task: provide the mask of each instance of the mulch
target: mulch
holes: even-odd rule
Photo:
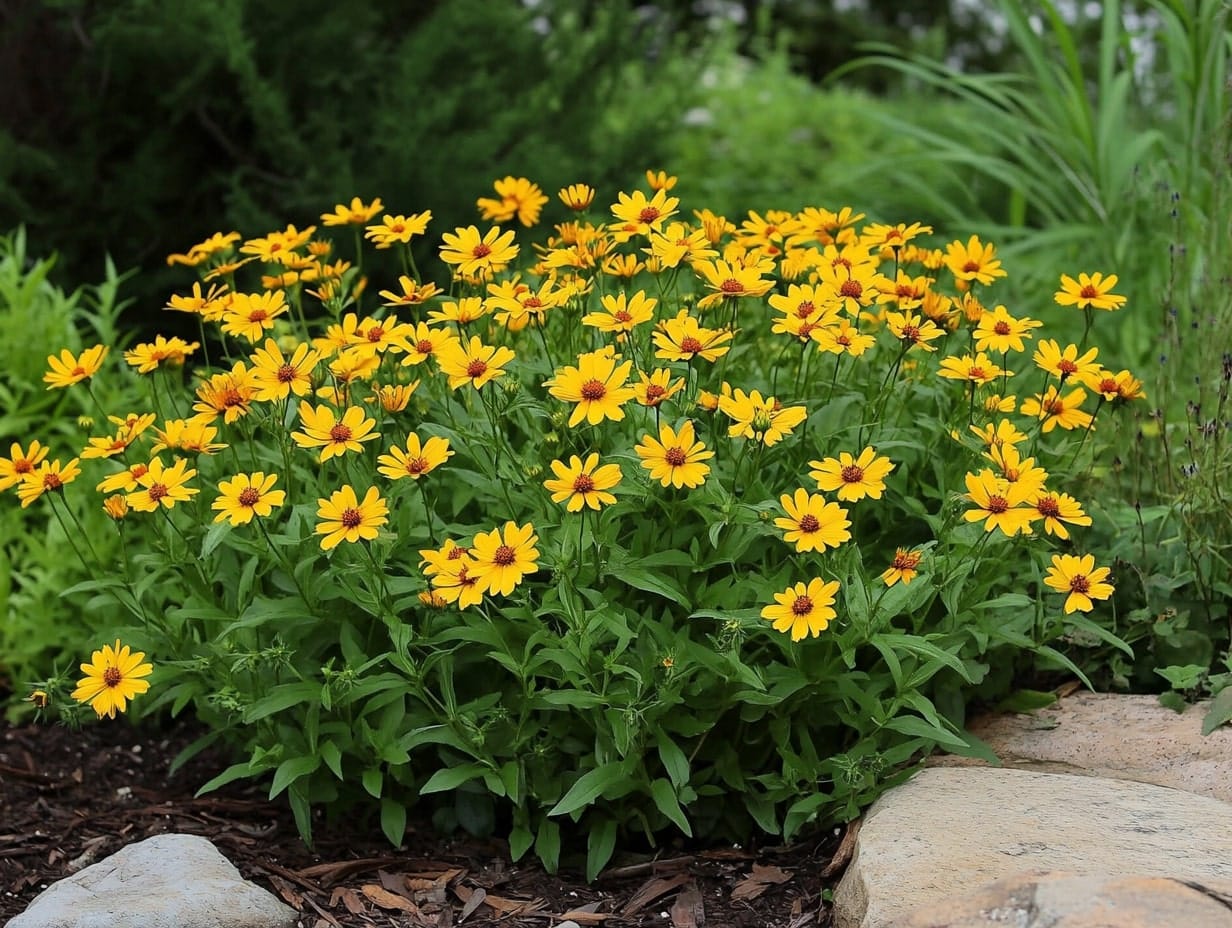
[[[828,830],[787,847],[673,847],[656,855],[620,853],[592,885],[565,865],[553,876],[526,858],[513,864],[502,841],[435,835],[429,822],[412,822],[404,848],[392,849],[376,828],[362,830],[354,823],[319,831],[311,851],[300,841],[286,802],[269,800],[259,786],[234,784],[197,799],[193,792],[229,762],[220,754],[206,750],[169,777],[170,762],[199,732],[192,723],[176,722],[166,729],[133,727],[125,721],[105,722],[77,731],[54,725],[8,727],[0,720],[0,924],[22,911],[47,885],[148,835],[173,832],[206,836],[249,879],[270,890],[302,913],[302,928],[368,928],[372,926],[549,928],[569,918],[580,926],[682,928],[796,928],[830,925],[830,911],[822,896],[837,881],[851,842]]]

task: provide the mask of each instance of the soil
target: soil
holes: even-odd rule
[[[197,799],[195,789],[228,764],[226,756],[206,750],[169,777],[171,759],[199,733],[191,723],[176,723],[169,729],[139,729],[119,720],[75,731],[59,726],[0,726],[0,925],[23,910],[47,885],[136,841],[161,832],[205,835],[251,880],[273,892],[302,913],[302,928],[390,926],[518,926],[553,926],[570,918],[580,926],[682,928],[799,928],[830,925],[830,911],[821,894],[836,882],[842,865],[839,836],[828,830],[790,846],[673,848],[656,856],[621,852],[592,885],[567,866],[553,876],[526,859],[511,863],[504,842],[434,834],[430,822],[412,822],[404,848],[393,849],[379,833],[350,824],[319,832],[311,851],[300,841],[286,802],[268,800],[260,786],[234,784]]]

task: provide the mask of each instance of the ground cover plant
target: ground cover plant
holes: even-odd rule
[[[67,391],[100,427],[84,449],[59,439],[45,458],[20,445],[0,464],[13,502],[73,526],[84,511],[106,511],[118,547],[109,557],[85,529],[67,536],[90,578],[67,592],[88,594],[102,645],[76,673],[41,680],[31,698],[67,718],[192,709],[212,730],[194,749],[225,739],[243,758],[202,788],[251,777],[269,778],[271,798],[286,793],[302,835],[311,840],[315,810],[370,809],[391,843],[403,840],[409,806],[430,810],[438,827],[506,837],[515,860],[532,851],[552,870],[585,833],[586,873],[596,875],[621,839],[791,837],[807,824],[849,819],[931,749],[989,755],[962,727],[967,700],[1007,695],[1020,672],[1084,674],[1054,645],[1077,632],[1127,651],[1094,610],[1117,608],[1108,563],[1083,542],[1091,517],[1068,490],[1143,387],[1102,344],[1132,306],[1111,268],[1059,267],[1054,299],[1040,307],[1007,309],[996,296],[1010,270],[978,235],[939,236],[921,223],[878,224],[845,207],[726,217],[684,207],[675,176],[649,171],[643,188],[603,197],[581,182],[557,193],[576,218],[534,235],[548,197],[526,178],[503,177],[477,202],[482,224],[437,231],[430,210],[402,213],[356,198],[321,215],[319,223],[251,237],[221,232],[169,259],[198,275],[167,303],[198,326],[197,339],[158,338],[121,352],[105,342],[48,357],[47,389]],[[366,276],[375,251],[395,254],[405,272],[393,280]],[[1049,339],[1049,326],[1071,314],[1083,319],[1081,343]],[[412,245],[433,235],[440,264],[419,270]]]

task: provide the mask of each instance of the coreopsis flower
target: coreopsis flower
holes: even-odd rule
[[[504,366],[516,356],[513,350],[503,346],[497,347],[484,345],[478,336],[473,336],[466,344],[456,341],[442,345],[437,352],[438,364],[442,373],[448,377],[450,387],[455,390],[468,383],[478,390],[493,379],[506,374]]]
[[[991,310],[980,313],[975,331],[975,346],[977,351],[994,351],[1004,354],[1011,350],[1020,352],[1025,350],[1024,339],[1033,337],[1030,330],[1040,327],[1043,323],[1027,317],[1016,318],[1009,314],[1003,305],[997,305]]]
[[[329,363],[328,370],[336,384],[349,390],[349,385],[357,381],[371,379],[380,367],[381,360],[380,355],[355,348],[343,351]],[[318,390],[318,395],[323,395],[323,390]]]
[[[156,454],[164,450],[181,450],[201,454],[210,455],[227,447],[225,443],[216,443],[214,439],[218,433],[217,428],[198,418],[186,419],[165,420],[163,427],[154,429],[155,441],[151,449],[151,454]]]
[[[587,184],[571,184],[558,192],[558,197],[568,208],[577,212],[582,212],[589,208],[595,197],[596,193],[594,189]]]
[[[669,191],[676,186],[678,179],[675,175],[669,175],[666,171],[660,170],[656,172],[652,169],[646,169],[645,174],[648,185],[655,191]]]
[[[972,234],[965,245],[960,241],[951,242],[946,247],[946,265],[960,284],[976,282],[986,285],[990,284],[997,278],[1004,277],[1008,274],[1002,269],[1000,260],[996,258],[996,250],[994,245],[981,243],[979,236]]]
[[[434,297],[441,292],[435,283],[430,282],[420,285],[411,278],[402,274],[398,279],[401,292],[397,293],[390,290],[379,291],[379,296],[384,297],[384,306],[410,306],[419,305]]]
[[[108,419],[120,427],[114,436],[89,438],[88,446],[83,450],[81,457],[87,459],[106,458],[121,454],[145,431],[152,425],[156,418],[154,412],[144,414],[131,414],[126,417],[109,416]]]
[[[714,452],[706,449],[704,443],[697,441],[692,421],[686,420],[678,431],[665,424],[660,427],[658,440],[647,433],[634,449],[651,478],[659,480],[664,487],[672,486],[678,489],[683,486],[691,489],[701,485],[710,471],[709,465],[702,462],[714,457]]]
[[[140,485],[138,481],[149,469],[149,464],[142,462],[137,462],[125,469],[106,478],[96,486],[96,490],[103,493],[113,493],[119,491],[127,493],[135,491]]]
[[[481,212],[481,218],[488,221],[507,222],[516,217],[524,227],[530,227],[538,222],[542,207],[548,202],[548,197],[544,195],[540,187],[527,179],[508,176],[494,182],[494,187],[499,199],[481,198],[476,203]]]
[[[672,361],[691,361],[697,357],[712,362],[728,352],[731,346],[725,343],[732,339],[731,331],[704,328],[685,310],[680,310],[674,318],[660,321],[653,335],[657,358]]]
[[[204,322],[216,322],[220,320],[229,302],[230,296],[225,285],[211,285],[203,295],[200,282],[195,282],[192,286],[192,292],[190,296],[171,295],[164,309],[200,315]]]
[[[213,375],[198,387],[196,393],[197,401],[192,407],[197,413],[196,419],[208,425],[221,414],[228,425],[248,413],[256,396],[257,388],[253,373],[242,362],[236,361],[231,370]]]
[[[439,309],[430,311],[428,318],[428,323],[441,323],[452,322],[460,328],[465,326],[488,314],[490,310],[488,303],[480,297],[467,297],[443,302]]]
[[[402,340],[414,330],[414,325],[407,323],[401,323],[392,313],[379,320],[368,317],[357,323],[354,333],[350,333],[347,349],[373,355],[380,354],[392,348],[400,351]]]
[[[917,221],[909,224],[903,223],[892,225],[870,223],[861,230],[859,243],[866,248],[890,252],[890,256],[919,234],[930,234],[934,231],[931,226],[923,225]]]
[[[75,701],[92,706],[99,718],[106,716],[113,719],[117,712],[124,713],[128,701],[148,691],[150,682],[142,678],[152,673],[153,666],[144,662],[145,652],[134,652],[117,638],[114,645],[104,645],[102,649],[93,652],[90,663],[82,663],[79,668],[85,675],[78,683],[71,696]]]
[[[1077,281],[1067,275],[1061,275],[1061,289],[1054,294],[1054,301],[1061,306],[1073,306],[1084,310],[1090,308],[1112,311],[1122,308],[1128,298],[1111,292],[1118,282],[1118,275],[1105,276],[1100,273],[1087,274],[1080,273]]]
[[[389,249],[394,244],[409,244],[413,237],[424,234],[428,224],[433,219],[432,212],[428,210],[421,213],[408,216],[400,215],[385,215],[378,224],[366,226],[364,236],[375,244],[377,250]]]
[[[377,470],[392,481],[408,477],[417,480],[445,463],[455,452],[451,449],[448,439],[440,436],[432,436],[422,443],[418,435],[412,432],[407,438],[405,450],[396,446],[391,447],[390,452],[379,456]]]
[[[328,499],[319,497],[317,515],[319,521],[315,529],[315,534],[321,535],[320,545],[323,550],[331,550],[343,541],[352,542],[375,539],[379,533],[379,528],[387,523],[388,507],[376,487],[368,488],[363,501],[359,500],[353,487],[345,484],[340,490],[334,491]]]
[[[848,244],[856,241],[856,235],[853,226],[866,216],[862,213],[858,214],[854,213],[851,207],[843,207],[837,212],[821,207],[806,207],[797,214],[796,219],[800,229],[793,238],[800,240],[813,240],[824,246],[835,244]]]
[[[598,511],[604,505],[615,503],[617,498],[609,491],[620,483],[622,474],[619,464],[607,464],[599,466],[599,455],[591,452],[584,462],[578,455],[572,455],[567,466],[562,460],[553,460],[550,465],[556,478],[543,481],[543,485],[552,495],[552,501],[558,503],[567,501],[567,511],[576,513],[586,507]]]
[[[1017,408],[1017,397],[1014,395],[1009,395],[1003,396],[998,394],[994,394],[986,397],[983,401],[983,406],[984,410],[991,413],[1013,414]]]
[[[1086,429],[1093,421],[1093,416],[1080,408],[1086,398],[1086,391],[1081,388],[1076,388],[1063,397],[1057,388],[1049,385],[1043,395],[1037,394],[1023,401],[1021,411],[1022,415],[1040,419],[1044,434],[1049,432],[1059,425],[1065,430]]]
[[[407,406],[411,397],[420,384],[419,379],[409,384],[397,384],[373,385],[373,395],[367,398],[367,402],[377,402],[385,412],[390,413],[402,412]]]
[[[849,529],[851,522],[847,519],[848,511],[835,503],[826,501],[820,494],[809,494],[807,490],[800,488],[792,495],[781,495],[780,503],[787,517],[775,519],[775,525],[784,531],[784,542],[795,545],[797,552],[822,551],[829,547],[837,547],[852,538]]]
[[[6,490],[20,483],[26,475],[33,473],[50,451],[35,439],[24,452],[20,444],[15,442],[11,444],[9,458],[0,457],[0,491]]]
[[[618,203],[611,205],[611,213],[619,222],[609,227],[617,242],[626,242],[633,234],[648,235],[652,231],[659,231],[664,221],[674,215],[679,202],[678,198],[667,196],[667,192],[661,189],[656,191],[650,200],[639,190],[630,195],[623,192],[618,193]]]
[[[925,276],[913,277],[908,273],[900,269],[894,281],[884,276],[878,276],[873,280],[877,291],[876,303],[880,304],[893,302],[900,311],[921,308],[924,299],[931,291],[930,287],[934,282],[933,278]]]
[[[552,396],[563,401],[576,404],[568,422],[570,429],[584,420],[591,425],[597,425],[605,419],[619,421],[624,418],[623,404],[634,397],[634,389],[625,385],[631,371],[632,361],[617,362],[616,358],[602,350],[579,355],[577,366],[566,366],[556,371],[554,377],[544,382]]]
[[[975,507],[965,512],[964,517],[969,522],[983,521],[986,533],[999,528],[1007,537],[1020,533],[1031,534],[1031,522],[1039,518],[1039,513],[1030,503],[1034,492],[1032,488],[1009,482],[986,467],[977,474],[967,473],[965,480],[968,489],[967,498]]]
[[[747,247],[767,251],[772,254],[782,253],[789,238],[801,232],[803,227],[792,213],[781,210],[768,210],[764,216],[751,209],[735,233],[739,241]]]
[[[722,398],[720,402],[720,411],[733,420],[728,433],[730,437],[740,437],[758,441],[767,446],[772,446],[786,436],[807,417],[807,409],[803,406],[782,407],[774,397],[763,398],[759,391],[754,390],[747,394],[738,387],[731,396]]]
[[[243,259],[234,259],[214,265],[203,277],[206,282],[216,281],[220,278],[230,278],[243,266],[257,259],[254,255]],[[225,294],[220,301],[221,306],[217,308],[217,314],[214,319],[221,319],[221,314],[229,303],[230,294]],[[207,321],[213,321],[202,312],[202,317]]]
[[[269,516],[274,508],[283,505],[286,491],[273,489],[278,475],[259,472],[248,474],[239,474],[218,484],[220,494],[214,501],[211,508],[219,513],[213,522],[229,521],[234,527],[251,522],[254,516],[264,518]]]
[[[1047,339],[1041,341],[1032,358],[1039,368],[1057,377],[1063,382],[1074,376],[1085,381],[1090,375],[1098,373],[1100,366],[1095,362],[1099,349],[1095,346],[1079,356],[1079,346],[1071,343],[1061,350],[1058,341]]]
[[[21,508],[26,508],[46,493],[62,492],[65,485],[75,480],[80,475],[79,458],[73,458],[63,465],[58,459],[51,461],[42,461],[37,468],[23,475],[16,491],[21,503]]]
[[[223,315],[222,328],[224,333],[244,338],[250,343],[254,343],[261,339],[268,330],[272,329],[275,319],[289,311],[283,291],[276,291],[252,294],[246,293],[234,293]]]
[[[931,320],[925,319],[913,312],[901,313],[887,311],[886,318],[887,329],[907,348],[919,347],[929,352],[937,350],[929,342],[944,335],[944,331],[936,326]]]
[[[455,268],[455,274],[470,276],[486,271],[497,271],[516,259],[519,249],[514,242],[515,233],[511,230],[502,232],[499,226],[494,226],[481,236],[477,226],[457,227],[453,233],[444,233],[440,254],[442,260]]]
[[[177,254],[169,255],[166,260],[168,266],[181,265],[193,267],[199,265],[220,252],[228,250],[242,238],[239,233],[234,231],[229,233],[215,233],[202,242],[190,247],[186,254]]]
[[[930,289],[923,296],[919,305],[921,313],[940,327],[952,331],[958,326],[957,312],[953,309],[954,303],[951,297]]]
[[[1089,554],[1083,556],[1063,555],[1052,555],[1052,565],[1044,579],[1045,584],[1059,592],[1068,594],[1064,608],[1067,615],[1077,611],[1090,612],[1093,608],[1095,599],[1108,599],[1114,591],[1114,586],[1106,581],[1111,571],[1106,567],[1096,568],[1094,556]]]
[[[320,218],[324,226],[362,225],[368,222],[383,209],[383,204],[379,197],[375,199],[369,204],[364,204],[359,197],[353,197],[349,205],[341,204],[336,205],[333,212],[322,214]]]
[[[1082,378],[1084,384],[1101,395],[1105,401],[1127,402],[1145,397],[1141,381],[1133,377],[1127,369],[1115,373],[1106,369],[1100,368],[1094,372],[1090,372]]]
[[[359,452],[363,450],[362,442],[375,440],[381,437],[374,430],[375,420],[367,417],[361,407],[348,407],[339,419],[328,405],[313,406],[306,400],[300,402],[299,413],[303,427],[302,431],[293,432],[291,437],[300,448],[321,448],[320,462],[324,462],[348,451]]]
[[[1028,436],[1020,430],[1008,419],[1004,419],[982,426],[971,425],[970,429],[981,441],[985,445],[989,447],[996,447],[1004,445],[1012,446],[1027,440]]]
[[[841,309],[858,318],[861,309],[872,305],[878,294],[876,286],[876,272],[874,267],[868,264],[833,263],[824,261],[818,267],[818,280],[839,304]]]
[[[1042,490],[1048,478],[1047,471],[1036,464],[1034,458],[1024,458],[1015,446],[1008,444],[992,445],[984,456],[992,462],[1005,480],[1019,489],[1030,490],[1034,494]]]
[[[1092,524],[1092,519],[1083,510],[1080,502],[1068,494],[1044,491],[1042,487],[1035,497],[1032,504],[1043,519],[1045,532],[1066,540],[1070,537],[1066,524],[1088,526]]]
[[[815,577],[807,584],[800,582],[780,593],[774,593],[775,604],[762,607],[761,617],[773,623],[774,630],[791,634],[792,641],[799,641],[808,636],[817,637],[826,629],[837,613],[832,607],[840,585],[838,581],[825,582]]]
[[[98,372],[109,350],[108,346],[100,344],[82,351],[78,357],[67,349],[62,350],[59,356],[51,355],[46,359],[50,369],[44,374],[43,381],[48,384],[47,389],[65,388],[88,379]]]
[[[258,401],[270,401],[284,399],[291,395],[304,396],[311,391],[314,371],[322,356],[305,342],[297,345],[290,359],[285,356],[275,340],[267,339],[263,348],[257,349],[252,356],[251,378],[255,388],[254,398]]]
[[[127,515],[129,511],[129,506],[127,500],[123,495],[115,494],[104,499],[103,504],[104,511],[113,521],[118,522],[124,519]]]
[[[979,352],[974,358],[968,354],[960,357],[952,356],[941,360],[937,376],[949,379],[963,380],[976,385],[987,384],[1005,375],[1013,376],[1013,372],[999,368],[984,352]]]
[[[670,224],[664,232],[650,232],[650,247],[643,251],[658,260],[662,268],[675,268],[683,264],[691,264],[717,258],[718,252],[709,247],[710,243],[704,230],[700,229],[693,230],[683,223],[675,222]]]
[[[630,280],[647,267],[635,254],[611,254],[604,258],[600,270],[607,275]]]
[[[197,471],[188,467],[187,459],[177,458],[172,467],[165,467],[160,459],[155,457],[150,462],[147,470],[137,480],[138,489],[128,493],[127,500],[131,508],[140,512],[154,512],[161,506],[170,510],[179,502],[186,502],[198,493],[199,489],[187,486],[187,481],[196,475]]]
[[[809,474],[816,482],[818,489],[827,492],[837,491],[838,499],[846,501],[857,501],[867,496],[873,499],[881,499],[885,489],[885,479],[896,466],[889,458],[879,456],[873,447],[865,447],[857,457],[846,451],[840,452],[839,457],[809,462],[811,470]]]
[[[439,353],[449,346],[456,346],[457,338],[452,331],[445,329],[434,329],[424,322],[418,322],[413,332],[406,335],[401,346],[406,355],[401,362],[403,366],[417,365],[422,363],[430,357],[439,357]]]
[[[489,311],[495,312],[495,321],[516,332],[531,323],[541,327],[546,324],[546,318],[549,311],[565,304],[569,298],[568,292],[556,288],[556,278],[548,278],[537,290],[516,281],[509,281],[488,285],[489,296],[487,302]]]
[[[879,576],[888,588],[901,581],[905,587],[914,579],[918,572],[918,567],[923,555],[922,551],[897,548],[890,566]]]
[[[685,378],[677,378],[673,383],[670,370],[663,368],[652,371],[649,377],[643,372],[638,372],[639,382],[633,385],[635,399],[642,405],[653,408],[658,406],[675,395],[685,387]]]
[[[845,353],[855,357],[863,355],[875,342],[875,337],[869,334],[862,333],[845,318],[834,324],[820,326],[809,331],[810,337],[817,342],[819,350],[840,355]]]
[[[182,366],[187,356],[193,353],[199,346],[198,342],[189,343],[178,337],[166,338],[159,334],[152,343],[142,343],[124,352],[125,361],[132,367],[136,367],[139,373],[148,373],[158,369],[164,361],[171,365]]]
[[[694,269],[705,281],[706,287],[711,291],[697,302],[698,309],[704,309],[725,299],[762,296],[774,287],[774,281],[762,278],[763,269],[760,265],[746,266],[722,260],[701,261],[694,265]]]
[[[798,325],[806,323],[817,325],[829,325],[836,322],[839,304],[829,289],[822,285],[806,285],[790,284],[787,294],[771,294],[768,299],[769,306],[783,316],[774,323],[773,331],[799,335]]]
[[[638,290],[631,297],[622,291],[617,294],[602,295],[601,302],[604,312],[589,313],[581,318],[582,323],[608,333],[619,333],[628,334],[637,326],[653,319],[658,300],[654,298],[648,297],[643,290]]]
[[[471,545],[470,554],[474,564],[469,573],[476,579],[478,587],[483,594],[509,595],[526,576],[538,570],[537,561],[539,553],[535,546],[538,540],[531,522],[519,527],[514,521],[507,521],[503,528],[476,534]]]

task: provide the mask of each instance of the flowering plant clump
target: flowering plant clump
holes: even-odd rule
[[[1053,643],[1076,630],[1117,641],[1086,614],[1114,594],[1109,571],[1081,546],[1087,515],[1072,478],[1094,452],[1098,426],[1143,394],[1138,380],[1103,368],[1097,347],[1035,338],[1041,322],[994,302],[1004,269],[993,245],[974,236],[937,247],[927,226],[866,224],[852,209],[754,212],[733,219],[683,208],[672,177],[650,172],[651,191],[617,192],[609,207],[582,183],[558,193],[574,217],[531,239],[549,199],[528,179],[506,177],[478,204],[485,225],[437,231],[438,281],[420,273],[412,246],[430,236],[432,212],[386,214],[380,201],[339,204],[321,223],[355,233],[336,240],[295,225],[253,239],[221,233],[173,258],[199,274],[167,308],[194,317],[198,337],[50,357],[47,384],[95,404],[90,380],[128,378],[125,408],[97,410],[119,429],[62,450],[44,434],[0,460],[2,486],[69,526],[82,506],[104,506],[121,540],[119,559],[99,561],[86,538],[68,531],[111,628],[156,658],[157,671],[120,645],[96,655],[74,697],[111,716],[151,683],[144,710],[193,708],[243,756],[205,788],[243,777],[271,776],[271,797],[285,792],[306,838],[315,806],[371,805],[391,842],[402,841],[408,806],[429,806],[439,827],[506,835],[514,857],[533,851],[556,867],[567,821],[583,823],[592,877],[626,833],[745,836],[752,827],[787,838],[809,822],[850,818],[911,762],[935,748],[980,755],[986,749],[962,730],[964,695],[1002,692],[1024,654],[1041,670],[1077,669]],[[1065,274],[1054,314],[1117,308],[1113,276]],[[363,239],[400,262],[397,288],[370,284]]]

